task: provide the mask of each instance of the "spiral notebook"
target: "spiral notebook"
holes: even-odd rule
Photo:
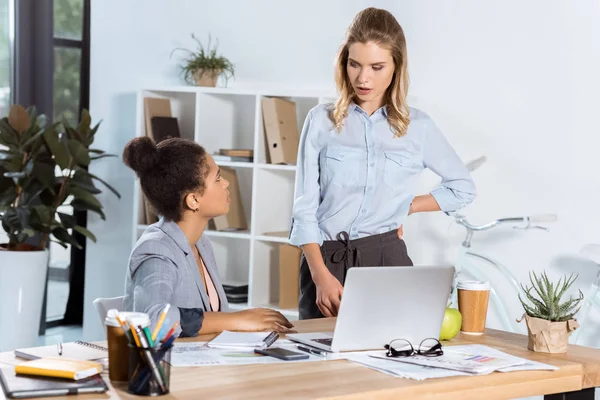
[[[16,357],[17,357],[29,360],[34,360],[39,358],[54,357],[61,357],[79,360],[100,360],[108,357],[108,350],[106,347],[92,343],[79,341],[62,344],[62,354],[59,355],[59,349],[57,345],[19,349],[14,351]]]

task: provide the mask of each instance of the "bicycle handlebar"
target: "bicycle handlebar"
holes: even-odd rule
[[[513,223],[515,228],[527,229],[534,228],[543,229],[547,230],[547,228],[541,226],[531,225],[532,223],[555,222],[557,219],[557,215],[553,214],[540,214],[531,216],[515,217],[501,218],[482,225],[474,225],[469,222],[465,216],[459,215],[455,217],[456,222],[470,230],[475,231],[482,231],[490,229],[501,224]],[[521,223],[521,226],[517,225]]]

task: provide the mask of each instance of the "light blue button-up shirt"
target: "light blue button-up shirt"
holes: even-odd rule
[[[468,170],[430,117],[418,109],[410,108],[410,122],[406,135],[396,138],[387,120],[386,108],[382,107],[370,116],[356,104],[351,103],[341,132],[336,131],[329,117],[329,105],[318,105],[308,113],[301,135],[298,157],[292,220],[289,242],[297,246],[309,243],[317,243],[321,245],[324,240],[336,240],[336,235],[341,231],[347,231],[352,239],[388,232],[401,226],[406,218],[416,190],[419,175],[427,167],[442,178],[441,185],[431,192],[443,212],[450,213],[456,211],[473,201],[476,191]]]

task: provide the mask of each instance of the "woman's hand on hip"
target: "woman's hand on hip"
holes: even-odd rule
[[[342,293],[343,295],[343,287],[337,278],[332,275],[328,270],[324,270],[314,277],[313,278],[316,288],[316,303],[322,314],[326,317],[333,317],[337,316],[339,309]]]

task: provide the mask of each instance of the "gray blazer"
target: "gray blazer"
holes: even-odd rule
[[[125,282],[124,310],[142,312],[149,314],[153,330],[165,305],[170,302],[171,307],[167,316],[171,325],[177,321],[181,322],[176,334],[178,336],[187,330],[186,336],[192,336],[191,332],[198,333],[203,317],[203,312],[211,310],[208,296],[190,245],[184,234],[175,222],[162,219],[160,221],[148,227],[137,242],[131,254]],[[197,243],[197,247],[218,293],[220,304],[220,311],[229,311],[227,299],[218,274],[216,262],[210,241],[203,235]],[[191,317],[194,321],[190,321],[190,309],[195,317]]]

